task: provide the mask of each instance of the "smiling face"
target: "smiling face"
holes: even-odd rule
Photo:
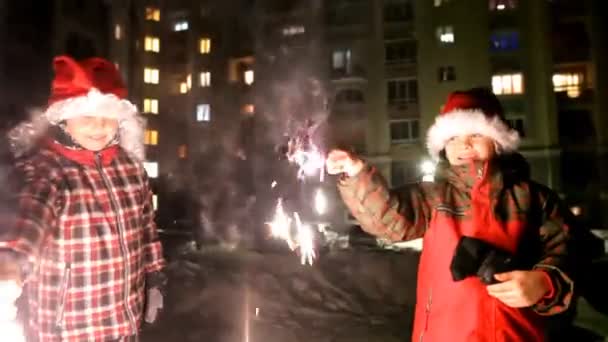
[[[485,161],[491,159],[495,154],[495,144],[492,139],[480,134],[473,134],[469,135],[459,136],[450,139],[445,146],[446,156],[450,164],[455,166],[462,165],[469,163],[472,161]]]
[[[86,149],[93,151],[98,151],[104,148],[110,143],[117,133],[118,129],[118,120],[115,119],[89,116],[85,116],[75,118],[67,119],[65,129],[68,134],[74,139],[74,141]]]

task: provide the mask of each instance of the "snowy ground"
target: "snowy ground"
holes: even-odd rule
[[[400,342],[409,341],[414,303],[416,270],[418,255],[414,252],[390,252],[367,249],[326,252],[313,266],[301,266],[296,255],[285,253],[265,254],[249,251],[213,251],[193,253],[170,266],[171,283],[167,299],[167,309],[159,323],[145,331],[143,341],[154,341],[269,342],[292,342],[307,341],[348,342],[367,341]]]
[[[166,300],[166,309],[158,323],[144,330],[143,342],[190,341],[228,342],[402,342],[410,340],[415,294],[415,284],[418,254],[415,250],[390,251],[358,246],[358,247],[323,252],[312,267],[300,265],[298,256],[287,251],[268,253],[205,247],[205,252],[189,252],[174,260],[168,268],[170,283]],[[581,301],[576,325],[595,331],[601,336],[608,336],[608,318],[592,310],[585,302]],[[584,339],[577,333],[576,341],[601,341],[602,338]]]

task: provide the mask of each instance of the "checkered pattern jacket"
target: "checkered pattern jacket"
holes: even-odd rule
[[[543,316],[562,312],[569,306],[573,292],[573,283],[567,273],[572,267],[567,251],[569,236],[569,211],[565,209],[557,195],[546,187],[529,180],[527,163],[518,155],[499,157],[491,162],[452,167],[442,163],[439,168],[436,182],[415,183],[390,191],[384,179],[374,167],[367,166],[357,177],[341,177],[338,186],[342,198],[363,229],[376,236],[395,241],[423,238],[423,249],[418,272],[417,301],[413,337],[414,341],[543,341]],[[531,308],[517,309],[509,307],[488,294],[485,286],[476,276],[455,282],[451,276],[450,265],[458,242],[462,236],[475,237],[516,255],[527,262],[527,267],[544,271],[552,286],[551,291]]]
[[[48,341],[104,341],[137,334],[142,317],[146,274],[159,271],[165,265],[153,218],[152,194],[142,165],[133,161],[120,147],[114,146],[98,153],[69,149],[55,142],[49,142],[35,154],[18,162],[17,166],[22,182],[16,201],[16,215],[11,219],[10,228],[3,231],[0,246],[12,250],[23,259],[27,275],[26,287],[29,300],[29,332],[31,340]]]

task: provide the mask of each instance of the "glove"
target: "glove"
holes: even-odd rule
[[[144,318],[145,322],[150,324],[154,323],[164,306],[164,294],[167,283],[167,278],[165,274],[159,271],[160,272],[155,272],[146,274],[146,306]]]
[[[17,309],[15,303],[21,294],[21,271],[19,266],[12,257],[0,257],[0,321],[5,321],[14,320],[16,315]]]
[[[164,304],[163,303],[163,295],[158,288],[154,287],[147,290],[146,297],[146,303],[145,322],[151,324],[155,322],[160,312],[163,308]]]
[[[450,267],[452,277],[454,281],[460,281],[470,276],[478,276],[482,282],[489,285],[497,282],[494,277],[495,274],[511,271],[517,269],[517,264],[513,255],[490,244],[480,239],[465,236],[461,238],[455,250]]]

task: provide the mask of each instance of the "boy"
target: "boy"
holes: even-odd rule
[[[489,90],[477,88],[451,94],[442,112],[428,131],[427,146],[431,155],[439,160],[436,182],[414,184],[390,191],[376,169],[344,151],[333,151],[328,155],[327,168],[330,174],[342,174],[338,186],[341,195],[350,210],[367,232],[396,241],[424,237],[419,269],[413,341],[544,341],[543,315],[550,315],[566,310],[572,295],[573,283],[563,271],[568,268],[565,248],[569,235],[563,215],[567,215],[556,194],[529,179],[527,164],[520,155],[514,153],[519,142],[518,134],[507,125],[498,99]],[[518,260],[517,267],[504,267]],[[491,271],[503,267],[504,272]],[[466,270],[472,266],[480,269]]]
[[[144,313],[148,321],[153,321],[162,304],[160,289],[164,282],[161,271],[164,261],[153,218],[152,195],[142,163],[144,156],[143,135],[145,126],[134,105],[125,100],[126,90],[114,65],[102,58],[93,58],[78,62],[67,56],[61,56],[54,59],[55,76],[48,108],[39,118],[17,127],[10,135],[12,147],[16,157],[20,183],[15,202],[15,214],[3,219],[0,241],[0,279],[4,286],[25,284],[28,301],[28,339],[34,341],[121,341],[136,338]]]

